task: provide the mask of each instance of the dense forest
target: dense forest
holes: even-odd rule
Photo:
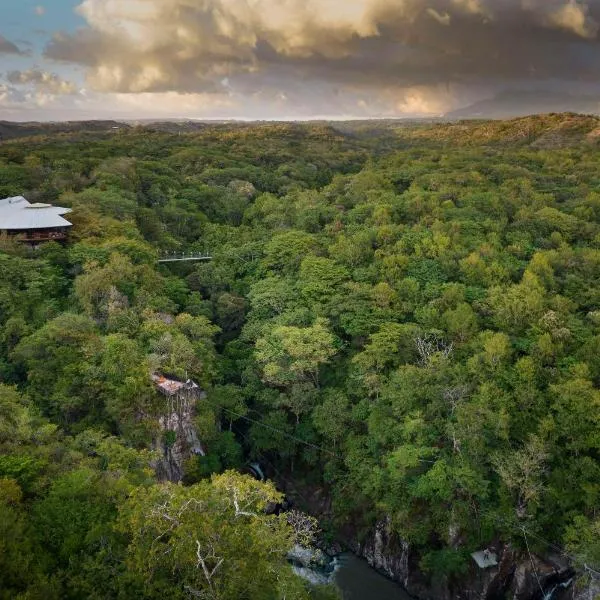
[[[418,568],[432,581],[460,581],[471,565],[470,554],[500,539],[525,552],[566,552],[586,587],[600,562],[600,119],[570,115],[554,115],[510,121],[439,124],[368,123],[212,125],[177,132],[177,126],[66,131],[2,141],[0,145],[0,198],[16,195],[73,208],[69,243],[48,243],[34,250],[8,238],[0,239],[0,599],[129,598],[290,599],[336,597],[336,590],[313,588],[294,574],[285,554],[296,541],[311,542],[317,526],[298,527],[288,514],[264,510],[293,487],[297,509],[312,512],[325,539],[360,538],[383,519],[418,556]],[[197,381],[207,395],[197,404],[194,422],[207,454],[187,458],[182,483],[156,481],[155,468],[158,430],[164,399],[154,390],[151,372]],[[210,253],[211,261],[165,264],[156,262],[161,255],[183,252]],[[274,483],[259,481],[242,473],[249,461],[258,461]],[[327,509],[314,508],[315,490],[326,500]]]

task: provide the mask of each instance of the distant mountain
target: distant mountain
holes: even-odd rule
[[[4,140],[41,135],[50,135],[60,133],[92,132],[94,133],[115,131],[121,129],[127,129],[131,126],[125,123],[109,120],[89,120],[87,121],[51,122],[18,122],[0,121],[0,140]]]
[[[107,139],[113,136],[142,135],[146,132],[170,135],[210,136],[243,131],[265,135],[270,131],[281,139],[295,139],[300,143],[308,139],[353,140],[360,144],[366,142],[374,148],[389,150],[418,145],[462,145],[466,146],[489,145],[519,145],[540,148],[570,147],[590,144],[600,148],[600,108],[595,99],[580,99],[579,112],[556,112],[559,97],[546,98],[546,105],[540,106],[539,95],[525,94],[506,94],[448,114],[444,117],[425,119],[386,119],[339,121],[286,122],[264,121],[260,122],[179,120],[95,121],[48,122],[16,122],[0,121],[0,142],[18,138],[41,136],[78,140],[83,139]],[[500,118],[510,110],[523,116]],[[527,114],[535,106],[545,114]]]
[[[482,100],[460,109],[448,113],[444,116],[449,119],[502,119],[548,113],[563,113],[600,114],[600,96],[576,96],[565,93],[553,92],[525,91],[505,91],[492,98]]]
[[[161,120],[146,119],[144,120],[127,121],[127,123],[135,127],[141,127],[152,131],[175,134],[182,133],[192,133],[204,130],[210,125],[205,122],[193,120],[167,119]]]

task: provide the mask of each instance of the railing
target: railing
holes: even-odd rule
[[[158,260],[159,263],[179,262],[190,261],[205,261],[212,260],[212,256],[207,253],[194,252],[186,253],[176,253],[175,252],[161,255]]]
[[[67,239],[67,232],[50,231],[48,232],[29,232],[15,236],[18,241],[26,243],[36,242],[55,241],[59,241]]]

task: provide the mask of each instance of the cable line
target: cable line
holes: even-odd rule
[[[212,402],[212,407],[225,411],[238,418],[280,434],[281,435],[313,449],[322,451],[331,456],[344,460],[345,456],[339,453],[302,439],[282,430],[242,414],[236,412],[229,408],[213,403]],[[418,458],[419,462],[427,464],[434,464],[435,461]],[[265,415],[254,409],[249,409],[264,419]],[[206,397],[203,401],[207,401]],[[207,403],[211,404],[209,400]]]
[[[228,408],[220,406],[219,408],[239,418],[280,434],[295,441],[311,448],[322,451],[332,456],[339,458],[343,458],[342,455],[338,454],[320,446],[304,440],[277,428],[240,414]],[[262,415],[264,419],[264,415]]]
[[[522,531],[526,546],[530,561],[531,567],[536,578],[537,583],[539,588],[542,595],[542,598],[545,597],[545,593],[540,581],[537,570],[534,563],[532,555],[530,550],[528,541],[525,528],[522,526]]]

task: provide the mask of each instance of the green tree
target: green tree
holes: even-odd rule
[[[286,554],[293,544],[293,532],[283,517],[265,515],[264,510],[269,502],[278,502],[282,497],[272,486],[232,472],[227,473],[188,487],[165,484],[137,490],[121,509],[120,529],[130,537],[127,564],[131,574],[138,578],[145,598],[158,598],[167,593],[173,598],[185,598],[192,594],[218,599],[259,598],[307,598],[308,594],[302,582],[296,578],[286,560]]]
[[[312,326],[304,328],[285,326],[276,326],[263,337],[257,340],[255,355],[257,362],[261,365],[263,378],[267,383],[277,386],[287,387],[295,383],[309,382],[318,388],[319,382],[319,368],[336,354],[336,339],[327,327],[327,322],[319,318]]]

